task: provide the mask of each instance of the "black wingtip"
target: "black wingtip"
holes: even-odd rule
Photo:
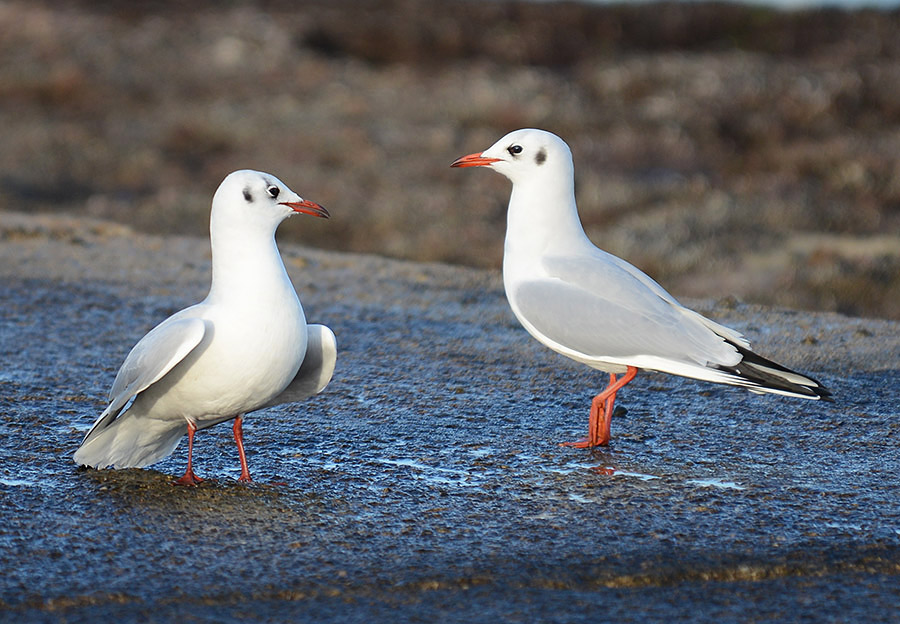
[[[742,357],[741,362],[734,366],[721,368],[746,380],[754,382],[759,388],[791,393],[799,397],[834,402],[831,391],[820,382],[804,373],[800,373],[761,356],[738,344],[727,341],[734,346]],[[794,382],[778,373],[802,378],[805,382],[801,383]]]

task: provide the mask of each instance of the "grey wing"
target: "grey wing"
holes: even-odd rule
[[[202,340],[206,330],[204,320],[197,318],[183,318],[171,317],[146,334],[131,350],[119,370],[109,394],[109,405],[95,422],[91,429],[85,437],[85,442],[95,432],[103,429],[114,420],[125,405],[135,396],[163,377],[189,354]]]
[[[557,344],[590,357],[619,359],[640,356],[649,356],[705,365],[710,362],[731,363],[739,359],[734,348],[696,318],[696,314],[684,308],[669,296],[665,298],[617,264],[596,262],[590,258],[579,257],[570,259],[548,259],[545,265],[551,276],[520,284],[513,295],[522,315],[539,332]]]
[[[633,265],[622,259],[593,246],[590,261],[594,264],[611,263],[621,270],[626,272],[662,299],[679,308],[684,312],[714,332],[746,348],[750,348],[750,343],[740,332],[715,322],[683,306],[655,280]],[[570,274],[573,270],[578,271],[577,261],[570,258],[551,258],[547,261],[563,274]]]
[[[321,392],[328,384],[332,378],[336,363],[337,351],[336,337],[331,329],[324,325],[310,324],[308,328],[308,338],[306,354],[297,374],[285,390],[259,409],[272,406],[300,401]]]

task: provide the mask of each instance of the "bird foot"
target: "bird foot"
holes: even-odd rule
[[[172,481],[172,485],[191,486],[196,486],[200,484],[204,479],[197,476],[192,470],[188,470],[181,478]]]

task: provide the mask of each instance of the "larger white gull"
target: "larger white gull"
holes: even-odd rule
[[[569,146],[555,134],[537,129],[522,129],[507,134],[487,150],[456,159],[451,167],[488,167],[507,177],[512,183],[503,260],[503,278],[506,295],[516,317],[532,336],[557,353],[610,374],[608,386],[592,400],[587,439],[569,444],[583,448],[609,444],[610,424],[617,392],[634,378],[639,368],[740,387],[753,391],[812,399],[829,399],[831,392],[814,379],[757,355],[743,335],[686,308],[650,277],[626,261],[597,248],[585,234],[577,212],[574,189],[574,164]]]

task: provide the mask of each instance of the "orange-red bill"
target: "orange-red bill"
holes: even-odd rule
[[[280,202],[281,204],[289,207],[299,213],[325,218],[330,218],[329,212],[323,207],[311,201],[305,200],[298,202]]]
[[[501,159],[484,157],[483,158],[482,153],[476,153],[461,157],[455,161],[449,166],[454,167],[466,167],[487,166],[499,161]]]

